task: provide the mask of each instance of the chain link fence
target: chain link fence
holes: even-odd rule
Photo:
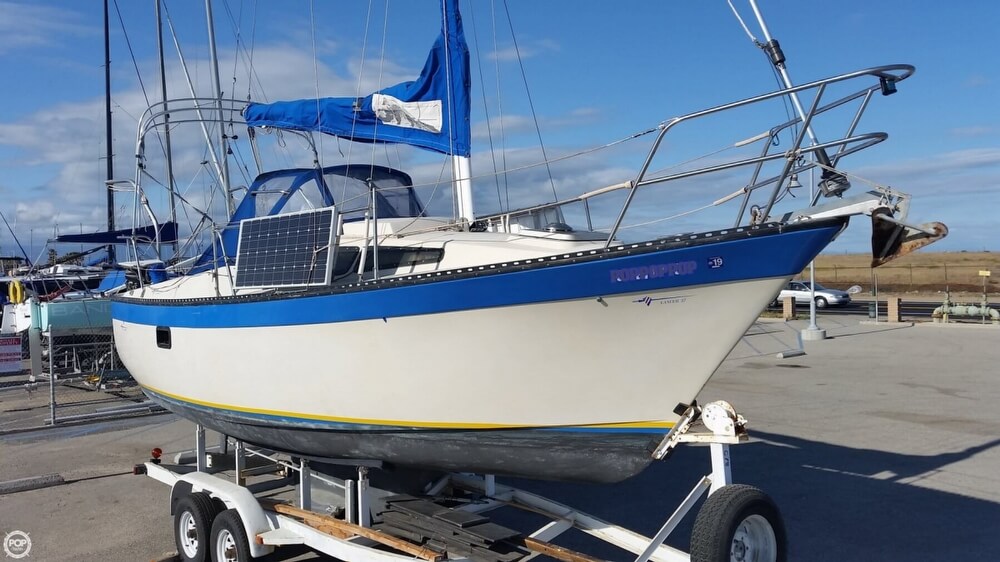
[[[979,275],[980,271],[989,270],[987,266],[942,263],[934,265],[886,265],[873,269],[869,267],[851,266],[816,266],[816,280],[822,284],[834,287],[853,285],[860,285],[868,292],[876,283],[881,292],[889,291],[910,292],[936,292],[948,289],[952,291],[979,293],[984,290],[984,278],[986,292],[993,294],[1000,292],[1000,271],[995,272],[996,276],[984,277]]]
[[[0,361],[7,369],[0,373],[0,434],[8,432],[103,419],[149,414],[163,410],[150,403],[120,361],[115,350],[112,329],[108,327],[77,329],[57,329],[51,328],[47,331],[29,330],[20,334],[0,336]]]
[[[18,334],[2,334],[0,338],[0,433],[43,423],[35,419],[38,406],[45,404],[41,400],[31,379],[30,351],[28,338]]]

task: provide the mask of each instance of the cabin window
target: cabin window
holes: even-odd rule
[[[440,262],[443,258],[444,250],[439,248],[419,248],[379,247],[379,266],[380,270],[408,268],[418,265]],[[360,248],[352,246],[340,246],[337,250],[332,277],[335,282],[357,272],[360,259]],[[368,273],[372,272],[374,264],[373,256],[374,248],[369,246],[366,255],[364,271]]]
[[[397,170],[380,166],[337,166],[324,169],[324,179],[332,194],[345,222],[364,219],[366,212],[370,210],[371,185],[376,186],[376,209],[378,218],[418,217],[424,214],[424,206],[418,197],[413,187],[411,178],[406,174]]]
[[[379,247],[378,252],[379,270],[406,268],[418,265],[441,262],[444,250],[440,248],[426,248],[416,247],[410,248],[388,247]],[[373,271],[374,262],[373,258],[374,248],[370,246],[366,255],[365,272]]]
[[[156,343],[159,348],[167,349],[171,349],[172,345],[171,336],[171,331],[169,327],[156,326]]]
[[[547,225],[554,223],[564,223],[566,222],[561,209],[557,207],[533,211],[525,215],[512,217],[512,221],[522,227],[534,230],[544,230]]]
[[[308,177],[301,175],[277,175],[262,182],[255,191],[251,192],[254,202],[254,216],[259,217],[321,208],[327,206],[321,187],[317,183],[314,177]]]
[[[319,188],[315,180],[309,180],[300,187],[287,198],[280,210],[281,213],[287,213],[312,210],[324,207],[326,206]]]
[[[333,280],[337,280],[357,272],[360,253],[360,248],[349,246],[342,246],[337,248],[332,276]]]
[[[291,186],[297,178],[293,176],[279,176],[269,179],[265,182],[255,191],[250,194],[253,198],[255,207],[254,214],[255,217],[267,216],[275,210],[279,202],[287,198],[291,191]]]

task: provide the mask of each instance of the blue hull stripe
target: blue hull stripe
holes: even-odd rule
[[[633,294],[693,286],[789,276],[799,273],[841,230],[844,221],[835,221],[804,228],[765,232],[722,241],[698,242],[687,246],[667,245],[659,250],[647,251],[641,246],[634,251],[620,251],[578,261],[564,260],[510,271],[496,270],[448,278],[436,277],[410,283],[388,284],[353,290],[312,295],[285,294],[279,297],[206,299],[187,301],[160,301],[116,298],[111,306],[114,320],[138,324],[190,328],[225,328],[304,325],[390,318],[626,294]]]

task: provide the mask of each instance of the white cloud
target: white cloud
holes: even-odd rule
[[[980,137],[995,134],[999,131],[996,127],[983,125],[972,125],[974,126],[958,127],[952,128],[949,132],[952,136],[961,137]]]
[[[494,116],[489,119],[489,125],[485,120],[474,123],[472,127],[472,134],[473,140],[483,140],[489,138],[491,134],[495,140],[500,138],[501,132],[505,135],[518,135],[524,133],[535,133],[535,120],[529,115],[509,114],[502,117]],[[538,125],[544,138],[547,133],[559,129],[563,129],[592,124],[601,115],[598,109],[590,107],[572,109],[569,113],[555,116],[543,116],[538,118]]]
[[[534,57],[546,53],[557,52],[562,48],[556,41],[549,39],[536,40],[521,42],[516,45],[512,44],[492,51],[489,55],[491,59],[503,62],[514,62]]]
[[[103,97],[60,104],[10,121],[0,120],[0,144],[16,152],[18,166],[51,171],[46,181],[3,191],[5,196],[13,199],[19,234],[25,237],[32,228],[48,237],[55,222],[64,232],[93,231],[104,226],[104,116]],[[982,204],[981,196],[997,198],[1000,189],[1000,149],[987,148],[948,152],[912,161],[895,161],[858,170],[859,174],[919,195],[914,208],[944,210],[943,220],[958,234],[969,222],[962,207]],[[392,61],[348,59],[346,63],[314,63],[310,44],[257,44],[254,54],[255,83],[263,84],[266,91],[252,90],[254,99],[294,99],[322,95],[350,96],[414,78],[420,68],[404,67]],[[637,151],[644,154],[647,144],[641,150],[611,149],[550,165],[551,177],[544,166],[532,166],[492,179],[492,159],[484,150],[475,154],[476,200],[481,214],[553,201],[552,185],[563,198],[633,178],[638,168],[632,165]],[[200,207],[219,215],[223,207],[213,175],[200,130],[190,125],[176,125],[173,143],[175,170],[182,195]],[[640,198],[627,220],[631,225],[697,207],[741,186],[740,180],[727,177],[673,184],[667,189],[651,188],[640,192]],[[323,142],[324,165],[342,162],[341,151],[374,156],[409,171],[417,183],[434,184],[443,173],[440,161],[431,162],[406,147],[341,144],[327,137]],[[147,104],[136,85],[114,93],[116,177],[133,177],[135,121]],[[540,119],[543,133],[592,124],[602,117],[597,108],[584,107]],[[261,138],[262,153],[282,166],[310,166],[310,154],[303,150],[281,151],[275,137]],[[596,227],[607,226],[620,208],[622,191],[593,206]],[[542,161],[538,149],[520,148],[508,151],[503,165],[512,170]],[[509,136],[534,132],[533,118],[522,114],[504,115],[504,129]],[[240,71],[232,97],[246,98],[247,80],[244,64],[234,65],[232,53],[221,53],[220,66]],[[206,60],[188,59],[200,95],[210,96],[208,68]],[[177,63],[167,67],[171,96],[188,97],[187,88]],[[698,230],[720,224],[686,218],[669,226],[655,225],[669,231]],[[158,167],[158,144],[151,135],[146,141],[151,173],[163,175]],[[557,50],[557,45],[539,41],[522,50],[522,56]],[[547,146],[549,159],[578,149],[565,144]],[[132,201],[119,195],[120,223],[127,223]],[[446,213],[450,207],[450,188],[443,187],[435,195]],[[165,196],[161,192],[151,198],[160,216],[165,217]],[[982,127],[955,128],[952,133],[968,135],[991,132]],[[140,61],[146,76],[156,76],[154,61]],[[473,126],[475,139],[486,137],[485,121]],[[300,142],[289,133],[281,141],[294,147]],[[235,185],[246,183],[233,165]],[[498,117],[493,117],[493,135],[498,135]],[[967,194],[971,200],[956,201],[955,194]],[[9,44],[0,37],[0,50]],[[156,81],[146,87],[156,92]],[[10,178],[0,178],[0,182],[10,185]],[[725,222],[733,220],[726,209]],[[785,204],[800,204],[801,198]],[[451,173],[445,168],[445,182]],[[245,138],[245,130],[235,132]]]
[[[967,77],[963,84],[964,87],[969,88],[978,88],[987,86],[991,84],[991,80],[987,76],[980,74],[974,74],[968,77]]]
[[[0,55],[22,49],[33,49],[53,44],[55,38],[61,38],[70,35],[78,36],[96,32],[80,23],[81,19],[78,14],[64,7],[43,6],[36,3],[27,3],[0,1]]]
[[[4,191],[25,197],[29,191],[39,193],[40,197],[20,202],[15,207],[19,233],[49,229],[56,222],[76,225],[74,230],[94,231],[105,227],[104,101],[102,97],[56,105],[24,116],[14,121],[0,121],[0,143],[13,151],[16,159],[8,158],[5,166],[48,171],[49,179],[33,190],[22,186]],[[321,62],[314,66],[311,48],[299,48],[286,44],[257,45],[254,55],[255,84],[263,84],[267,91],[253,88],[254,99],[294,99],[315,96],[318,89],[325,96],[349,96],[359,92],[364,95],[373,90],[416,77],[420,69],[406,69],[391,61],[362,63],[357,59],[348,61],[344,74]],[[173,125],[172,145],[175,171],[181,192],[195,204],[219,214],[224,209],[221,197],[210,189],[216,181],[208,155],[200,128],[192,125]],[[147,101],[135,83],[131,88],[113,92],[113,114],[116,178],[134,178],[136,119],[146,110]],[[199,96],[211,97],[208,61],[189,58],[187,63]],[[168,62],[168,87],[170,97],[186,98],[190,96],[185,78],[178,62]],[[158,173],[162,177],[160,146],[154,135],[148,135],[146,149],[151,173]],[[129,195],[118,194],[119,224],[129,224],[132,206]],[[226,92],[226,97],[246,98],[247,79],[244,65],[239,64],[236,82],[237,93]],[[166,196],[151,190],[151,197],[163,216]],[[155,61],[139,61],[146,76],[156,76]],[[220,54],[220,67],[233,68],[233,54],[224,52]],[[232,166],[233,185],[246,184],[235,162]],[[301,151],[299,162],[285,161],[284,165],[309,165],[308,152]],[[41,19],[48,12],[17,6]],[[155,96],[157,80],[147,80],[146,89]],[[176,122],[194,115],[178,113],[173,115]],[[297,144],[294,135],[285,135],[284,142]],[[235,134],[245,137],[245,129],[237,127]],[[244,148],[243,155],[249,159],[249,151]],[[325,140],[326,145],[335,146],[335,142]],[[266,147],[270,139],[265,138],[262,144]],[[250,169],[250,180],[257,171]]]
[[[948,183],[954,185],[954,179],[960,175],[965,175],[975,170],[991,170],[994,175],[1000,174],[1000,148],[977,148],[941,153],[924,157],[918,160],[901,160],[881,165],[864,167],[857,171],[860,176],[873,178],[879,181],[896,182],[911,182],[923,184],[951,179]]]
[[[499,139],[501,135],[516,135],[522,133],[534,131],[534,122],[530,116],[524,115],[511,114],[501,117],[490,117],[488,124],[485,120],[473,124],[472,129],[472,136],[473,140],[480,140],[492,137]]]

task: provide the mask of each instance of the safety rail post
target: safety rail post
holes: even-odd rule
[[[51,328],[48,330],[49,360],[49,374],[50,424],[55,426],[57,422],[56,411],[56,395],[55,382],[56,378],[55,369],[55,350],[54,337]]]

